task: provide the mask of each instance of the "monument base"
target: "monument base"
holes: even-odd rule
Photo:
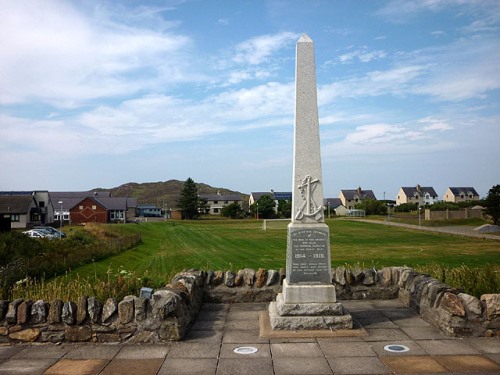
[[[283,286],[283,293],[278,294],[275,302],[271,302],[269,306],[269,318],[271,326],[273,330],[338,330],[353,329],[353,324],[352,316],[343,308],[342,304],[336,301],[335,287],[332,285],[289,285],[285,278]]]
[[[269,318],[271,326],[273,330],[288,330],[292,331],[299,330],[338,330],[353,329],[353,322],[351,314],[346,313],[338,315],[280,315],[279,309],[283,307],[278,307],[279,302],[271,302],[269,306]],[[344,312],[343,308],[340,303],[335,303],[333,308],[338,310]],[[308,309],[304,306],[301,306],[300,309]]]
[[[325,303],[330,304],[336,302],[336,296],[335,287],[331,284],[309,284],[305,283],[299,284],[294,284],[290,285],[286,278],[283,282],[283,299],[284,303],[289,304],[316,303]]]

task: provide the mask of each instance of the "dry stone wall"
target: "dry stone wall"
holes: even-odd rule
[[[0,301],[0,343],[19,342],[104,342],[143,343],[180,340],[188,331],[195,319],[203,302],[233,303],[240,302],[271,302],[281,290],[285,269],[271,270],[246,268],[235,272],[189,270],[176,275],[166,287],[155,292],[151,299],[129,296],[120,301],[112,297],[102,302],[93,297],[82,297],[75,301],[35,301],[18,299],[14,301]],[[437,280],[406,267],[354,270],[338,267],[332,273],[338,300],[363,300],[398,299],[418,313],[425,320],[451,336],[500,336],[500,294],[486,294],[478,298],[468,295]]]

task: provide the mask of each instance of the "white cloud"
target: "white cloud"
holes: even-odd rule
[[[369,51],[367,47],[362,47],[362,48],[340,55],[338,59],[342,63],[349,63],[356,59],[357,60],[364,63],[367,63],[373,60],[385,58],[387,55],[386,51],[380,50]]]
[[[418,123],[424,124],[428,124],[423,127],[424,132],[425,131],[444,131],[453,129],[453,128],[447,121],[430,117],[427,117],[422,119],[418,120]]]
[[[424,74],[426,67],[421,65],[410,65],[393,68],[384,71],[382,70],[372,71],[367,73],[363,76],[352,78],[326,85],[318,87],[318,100],[321,106],[331,102],[337,97],[351,98],[369,96],[375,96],[391,94],[392,95],[400,95],[408,92],[414,80]]]
[[[297,40],[298,34],[287,32],[282,32],[282,33],[271,35],[263,35],[245,41],[236,46],[236,52],[233,58],[234,61],[240,64],[245,64],[256,65],[261,64],[267,61],[273,53],[285,47],[290,46]]]
[[[425,51],[420,51],[420,59],[428,62],[428,70],[425,79],[414,86],[414,93],[430,95],[442,100],[457,101],[473,98],[484,98],[489,92],[500,89],[500,66],[497,62],[500,49],[500,42],[496,40],[471,38],[461,40],[454,44],[437,49],[432,49]]]
[[[121,95],[128,95],[144,88],[188,79],[184,75],[177,62],[182,49],[190,43],[189,38],[179,35],[156,32],[146,28],[133,27],[115,23],[102,16],[89,16],[73,7],[71,3],[47,0],[42,2],[36,1],[8,2],[2,3],[2,12],[4,16],[0,25],[0,41],[2,45],[2,59],[0,59],[0,104],[21,103],[36,99],[57,106],[77,106],[88,100]]]

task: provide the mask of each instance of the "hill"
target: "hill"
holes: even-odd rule
[[[185,181],[173,180],[169,180],[162,182],[156,182],[140,183],[130,182],[111,189],[92,189],[95,191],[110,191],[113,196],[118,197],[125,197],[125,196],[137,198],[139,204],[154,204],[160,207],[173,208],[177,207],[177,203]],[[225,188],[215,187],[202,183],[196,183],[199,194],[217,194],[218,191],[221,194],[238,194],[242,196],[243,204],[248,202],[249,195]]]

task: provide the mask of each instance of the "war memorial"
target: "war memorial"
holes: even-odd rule
[[[324,223],[323,200],[323,184],[321,163],[314,49],[313,41],[305,34],[297,41],[296,54],[296,82],[293,167],[292,198],[292,213],[291,222],[288,226],[286,268],[286,277],[283,283],[283,290],[270,305],[269,311],[272,329],[327,329],[352,328],[352,317],[345,313],[341,304],[337,302],[335,288],[332,283],[329,227]]]
[[[287,229],[286,270],[245,269],[236,271],[189,270],[178,273],[166,287],[153,293],[103,301],[84,296],[75,301],[34,301],[28,300],[0,301],[0,374],[119,374],[131,372],[138,374],[233,374],[238,373],[269,374],[476,373],[500,373],[500,294],[486,294],[476,298],[407,267],[355,270],[331,267],[330,236],[322,208],[323,190],[313,41],[305,33],[296,44],[296,88],[291,221]]]

